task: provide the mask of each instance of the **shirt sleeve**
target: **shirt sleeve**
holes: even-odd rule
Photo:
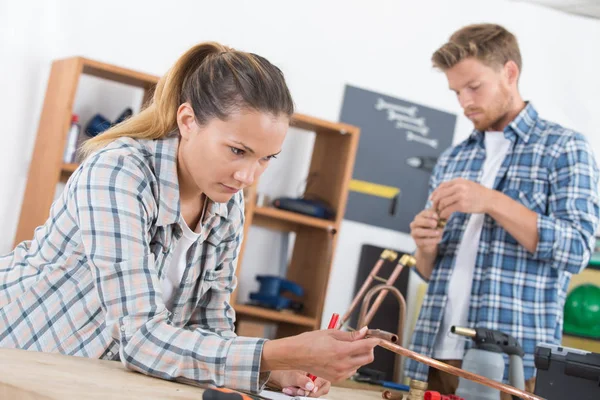
[[[434,205],[430,199],[431,195],[436,188],[440,185],[444,162],[442,157],[445,157],[446,152],[444,152],[439,158],[437,163],[435,165],[430,177],[428,185],[428,193],[426,202],[425,209],[429,209]]]
[[[549,177],[550,183],[550,190],[547,215],[538,214],[537,224],[538,236],[538,244],[533,258],[549,262],[557,268],[574,274],[579,272],[587,265],[595,240],[595,234],[599,221],[598,168],[587,140],[581,134],[574,134],[561,148],[561,152],[555,160],[555,164],[551,170]]]
[[[244,222],[243,199],[237,202],[239,207],[235,206],[235,212],[240,215],[233,215],[232,220],[239,221],[234,233],[230,238],[226,238],[222,244],[224,248],[215,271],[216,275],[212,281],[210,289],[195,309],[186,327],[191,330],[211,332],[225,338],[236,338],[232,346],[236,346],[235,357],[231,357],[226,360],[225,367],[227,373],[225,387],[238,387],[240,382],[250,382],[258,387],[259,391],[263,389],[270,375],[269,373],[260,373],[260,362],[265,339],[238,337],[234,332],[235,312],[230,303],[231,294],[237,285],[236,270],[240,248],[243,240],[243,226]]]
[[[154,257],[150,249],[150,228],[157,211],[156,201],[151,188],[152,174],[141,157],[106,151],[89,159],[74,183],[74,198],[81,238],[108,327],[114,339],[120,342],[120,359],[127,368],[160,378],[188,380],[200,384],[254,391],[259,391],[259,372],[262,347],[260,339],[238,338],[231,334],[220,335],[222,328],[189,330],[170,326],[168,312],[161,298]],[[217,320],[207,319],[207,325],[222,323]],[[237,251],[233,242],[229,258]]]

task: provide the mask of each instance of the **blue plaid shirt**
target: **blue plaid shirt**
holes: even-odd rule
[[[504,136],[512,142],[492,187],[538,213],[537,226],[539,241],[535,253],[530,253],[491,217],[486,214],[481,234],[478,249],[471,290],[471,298],[468,318],[470,326],[500,330],[517,338],[525,352],[524,363],[526,380],[534,375],[534,349],[539,342],[560,344],[562,336],[563,308],[571,275],[578,273],[587,265],[595,239],[594,235],[599,222],[598,169],[589,144],[582,135],[540,118],[533,105],[529,104],[504,130]],[[454,213],[447,222],[439,248],[438,255],[411,342],[411,349],[431,357],[446,305],[449,280],[454,269],[457,250],[470,215],[463,213]],[[430,180],[430,193],[441,183],[460,177],[480,183],[483,163],[486,157],[483,133],[475,130],[465,141],[445,151],[439,159]],[[406,366],[406,374],[414,379],[427,381],[428,367],[408,358]],[[470,341],[465,341],[466,349],[471,345]]]

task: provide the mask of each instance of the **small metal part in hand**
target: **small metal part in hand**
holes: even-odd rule
[[[442,229],[446,226],[447,220],[439,217],[440,213],[439,210],[436,209],[434,210],[438,217],[438,221],[437,226],[438,229]]]

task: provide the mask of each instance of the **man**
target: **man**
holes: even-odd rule
[[[473,122],[475,129],[467,139],[444,152],[439,159],[431,177],[429,200],[425,210],[417,215],[411,225],[411,234],[416,243],[417,271],[430,282],[411,344],[413,351],[459,366],[470,341],[448,334],[452,325],[496,329],[516,337],[525,351],[524,364],[528,391],[534,390],[534,352],[536,345],[542,342],[560,344],[562,335],[563,307],[571,275],[578,273],[587,265],[599,220],[598,169],[588,142],[582,135],[540,118],[533,105],[523,100],[517,87],[521,69],[521,57],[516,38],[501,26],[490,24],[464,26],[431,56],[434,66],[445,73],[451,90],[455,92],[465,115]],[[408,359],[406,372],[410,378],[429,381],[429,389],[453,394],[459,382],[457,378]],[[448,220],[444,228],[439,220]]]

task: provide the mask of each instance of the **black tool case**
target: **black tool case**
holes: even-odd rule
[[[545,344],[541,344],[536,347],[535,356],[535,365],[537,369],[537,375],[534,393],[548,400],[562,400],[566,399],[587,400],[600,400],[600,354],[576,349]]]

